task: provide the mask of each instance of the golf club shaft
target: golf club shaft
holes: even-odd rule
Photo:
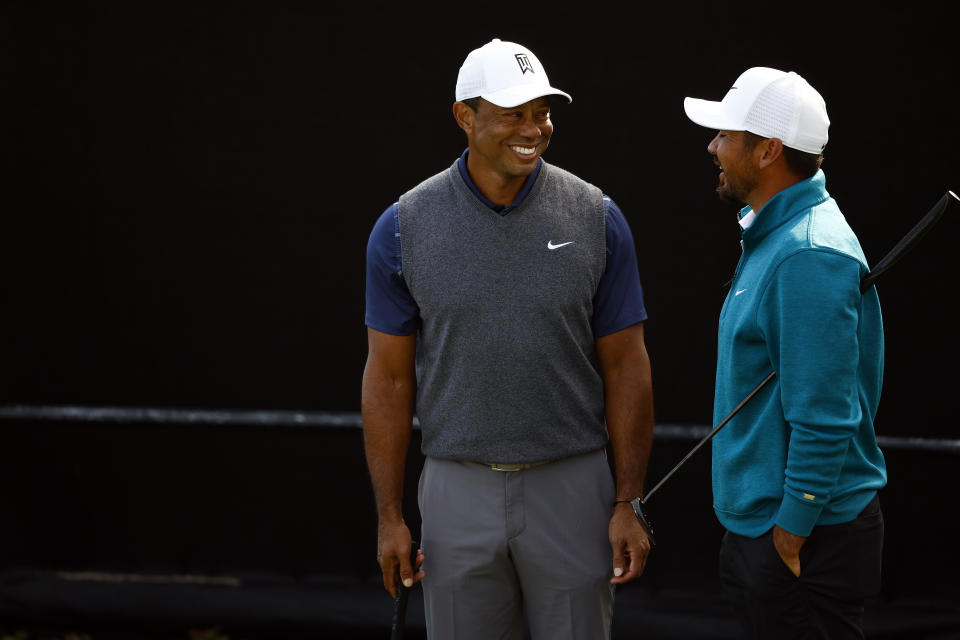
[[[960,200],[956,194],[948,190],[937,203],[897,244],[884,258],[880,260],[868,274],[862,279],[860,290],[864,292],[869,289],[880,276],[917,244],[922,237],[938,222],[948,207],[953,203]]]
[[[692,449],[688,452],[684,458],[653,487],[646,495],[643,501],[644,506],[659,489],[668,480],[698,451],[715,436],[717,432],[725,426],[740,410],[744,406],[768,383],[776,376],[776,372],[772,372],[756,387],[716,426]]]
[[[879,277],[916,245],[919,241],[942,216],[949,206],[960,199],[951,191],[947,191],[937,203],[877,264],[872,270],[861,279],[860,289],[861,293],[869,289]],[[644,507],[652,496],[698,451],[707,443],[768,383],[777,375],[774,370],[756,387],[715,427],[668,473],[647,493],[641,503]]]

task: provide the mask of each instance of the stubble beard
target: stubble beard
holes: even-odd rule
[[[724,184],[719,184],[716,188],[716,193],[719,200],[726,203],[739,207],[741,207],[745,205],[742,198],[740,198],[736,195]]]
[[[744,178],[739,184],[731,182],[725,174],[719,179],[719,183],[716,188],[716,194],[721,201],[729,203],[740,208],[746,205],[747,195],[754,189],[756,182],[750,177]]]

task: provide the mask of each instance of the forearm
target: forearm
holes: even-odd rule
[[[362,393],[362,410],[364,445],[366,458],[376,501],[378,517],[381,521],[402,519],[402,502],[405,461],[410,442],[414,400],[414,386],[412,380],[404,378],[396,378],[379,371],[369,363],[364,373]]]
[[[810,353],[807,357],[817,361],[828,361],[821,381],[797,380],[796,372],[789,367],[782,367],[781,396],[789,431],[786,467],[784,471],[784,489],[793,502],[784,497],[787,510],[795,513],[781,524],[799,534],[816,520],[821,509],[831,498],[847,458],[849,447],[863,420],[862,408],[858,397],[856,340],[834,340],[830,348]],[[799,400],[794,398],[797,388],[802,388],[803,395]]]
[[[605,397],[607,426],[611,443],[617,487],[617,499],[631,499],[643,495],[643,485],[652,444],[653,430],[653,406],[651,368],[646,351],[642,346],[633,353],[622,358],[618,366],[605,372]]]
[[[784,495],[775,521],[779,526],[795,535],[804,536],[808,535],[816,523],[825,505],[831,499],[844,464],[852,436],[848,430],[840,428],[811,429],[806,426],[792,423],[786,467],[784,473]]]
[[[614,388],[607,391],[607,419],[616,476],[617,499],[630,499],[643,495],[643,485],[652,444],[653,411],[650,377],[633,379],[632,385],[626,377]]]

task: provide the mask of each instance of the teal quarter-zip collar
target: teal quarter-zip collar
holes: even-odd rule
[[[743,244],[744,250],[757,245],[769,234],[795,217],[830,198],[825,186],[825,173],[819,169],[811,178],[799,182],[775,194],[761,209],[752,223],[743,233]],[[740,211],[741,219],[753,210],[748,206]]]

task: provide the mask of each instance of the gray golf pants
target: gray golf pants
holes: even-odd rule
[[[608,640],[613,607],[612,558],[608,530],[616,490],[603,449],[521,471],[498,472],[483,464],[427,458],[420,479],[418,496],[423,525],[421,543],[425,557],[423,586],[428,637],[432,640],[522,640],[524,609],[533,640]]]

